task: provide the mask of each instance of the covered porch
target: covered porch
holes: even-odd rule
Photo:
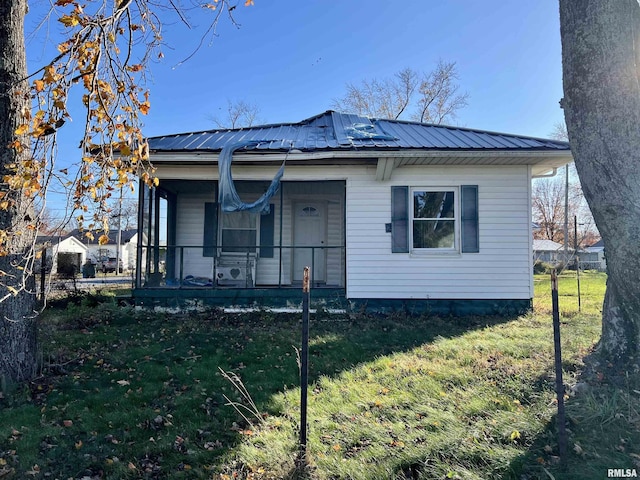
[[[316,289],[324,289],[329,296],[345,295],[345,181],[282,181],[276,195],[271,198],[268,213],[252,213],[247,211],[223,212],[218,202],[218,181],[212,180],[162,179],[156,188],[141,185],[139,204],[139,237],[134,296],[138,299],[149,298],[161,299],[194,298],[209,299],[208,303],[227,302],[241,296],[245,305],[252,297],[260,305],[263,297],[286,299],[286,294],[275,295],[274,290],[298,290],[301,284],[304,266],[311,266],[312,286]],[[235,182],[236,190],[243,200],[249,202],[259,198],[269,186],[269,181],[240,180]]]

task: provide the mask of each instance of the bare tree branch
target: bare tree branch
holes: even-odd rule
[[[468,105],[468,94],[459,93],[455,63],[447,63],[440,61],[434,71],[427,73],[421,73],[407,67],[395,74],[393,78],[381,79],[365,79],[359,84],[347,83],[345,96],[333,100],[332,109],[378,118],[400,119],[407,114],[408,109],[413,106],[415,111],[409,118],[413,120],[440,124],[454,119],[458,111]]]
[[[234,101],[227,99],[226,113],[222,116],[212,115],[209,120],[213,121],[217,128],[224,129],[232,129],[244,127],[250,127],[259,121],[260,108],[255,104],[242,100]]]

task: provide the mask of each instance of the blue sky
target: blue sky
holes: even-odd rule
[[[254,7],[238,7],[239,30],[224,24],[213,46],[203,48],[189,62],[172,69],[187,50],[166,51],[166,62],[154,68],[151,90],[152,108],[147,124],[149,135],[213,128],[209,117],[230,100],[244,99],[258,105],[265,120],[276,123],[301,120],[329,109],[333,99],[342,95],[347,82],[356,83],[365,78],[388,77],[405,67],[427,71],[434,68],[439,59],[456,62],[461,88],[469,93],[469,106],[460,112],[457,123],[468,127],[546,137],[563,115],[558,103],[562,94],[558,8],[556,0],[539,0],[535,2],[456,0],[441,1],[405,0],[400,2],[345,0],[339,2],[324,0],[256,0]],[[194,45],[198,36],[177,28],[181,44]],[[170,30],[165,37],[171,42],[173,36]]]
[[[197,45],[207,25],[203,14],[190,17],[195,29],[189,30],[177,22],[165,26],[164,37],[170,48],[164,48],[165,60],[153,65],[149,81],[151,109],[145,120],[145,133],[149,136],[215,128],[211,116],[220,115],[228,100],[249,102],[259,106],[261,119],[269,123],[299,121],[330,109],[333,99],[343,95],[346,82],[357,83],[363,79],[389,77],[406,67],[429,72],[440,60],[456,62],[461,90],[469,93],[469,105],[459,112],[456,125],[474,128],[547,138],[563,115],[558,103],[562,95],[562,85],[558,9],[557,0],[526,2],[511,0],[406,0],[395,2],[384,0],[255,0],[255,6],[243,7],[244,1],[239,0],[235,19],[242,25],[238,29],[223,19],[218,29],[218,36],[210,46],[207,42],[187,63],[179,64]],[[79,156],[79,117],[61,136],[61,155],[70,160]],[[28,47],[31,68],[43,57],[40,42],[31,42]],[[44,0],[33,0],[27,30],[35,23]]]

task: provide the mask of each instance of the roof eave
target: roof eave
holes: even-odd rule
[[[351,159],[394,158],[400,160],[423,160],[425,164],[429,164],[431,159],[439,159],[439,164],[447,164],[447,159],[451,159],[450,164],[457,164],[453,160],[463,158],[477,160],[476,164],[482,164],[482,159],[490,159],[492,164],[503,158],[505,162],[532,165],[543,165],[548,169],[561,166],[574,161],[570,150],[532,149],[514,149],[510,150],[498,149],[469,150],[459,149],[436,150],[430,149],[405,149],[401,150],[383,149],[368,149],[366,150],[321,150],[295,153],[278,151],[256,152],[241,152],[234,155],[235,164],[246,163],[279,162],[285,161],[303,161],[311,164],[315,161],[333,159],[338,160]],[[168,163],[217,163],[219,152],[215,151],[152,151],[150,157],[151,162],[155,164]]]

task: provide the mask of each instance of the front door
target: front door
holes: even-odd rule
[[[326,252],[324,248],[310,248],[314,247],[324,247],[326,243],[326,205],[321,202],[294,203],[294,242],[293,281],[302,281],[304,266],[312,267],[312,277],[315,282],[326,282]]]

